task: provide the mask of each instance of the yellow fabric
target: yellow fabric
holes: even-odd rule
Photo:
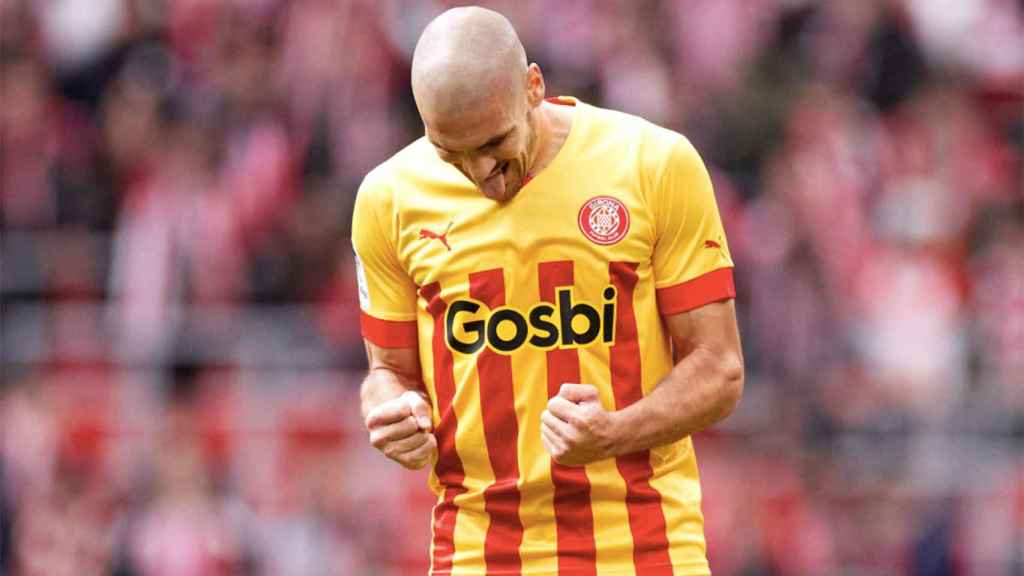
[[[635,117],[576,102],[571,132],[556,158],[510,201],[500,204],[483,196],[457,169],[441,161],[425,137],[414,142],[370,173],[357,193],[352,241],[361,264],[361,304],[365,314],[388,321],[417,320],[424,382],[434,402],[434,424],[440,423],[432,346],[435,322],[417,288],[438,283],[443,301],[469,300],[469,274],[499,268],[503,269],[506,306],[526,317],[539,302],[539,263],[572,260],[574,280],[570,301],[603,310],[611,260],[637,263],[633,304],[642,355],[642,389],[646,395],[673,366],[669,339],[657,309],[655,289],[676,285],[732,264],[708,175],[697,152],[684,137]],[[518,437],[520,516],[524,529],[520,553],[523,574],[557,574],[557,545],[550,458],[539,440],[539,421],[547,401],[547,351],[527,341],[511,352]],[[453,351],[455,383],[454,409],[458,420],[456,447],[464,469],[466,492],[458,497],[453,574],[485,574],[483,542],[491,519],[484,509],[484,489],[495,481],[482,424],[481,395],[489,393],[475,366],[480,351],[469,354]],[[707,574],[698,473],[690,438],[651,451],[652,486],[660,492],[675,574]],[[624,498],[626,487],[613,459],[588,466],[599,574],[634,574],[633,543]],[[578,219],[582,207],[596,196],[614,197],[628,210],[629,230],[620,241],[603,246],[585,237]],[[601,334],[591,343],[577,346],[582,382],[597,386],[606,409],[615,407],[609,372],[609,347]],[[487,319],[494,311],[483,306],[475,313],[462,313],[455,324],[455,337],[472,342],[474,332],[463,329],[468,321]],[[502,322],[497,333],[507,340],[515,330],[511,322]],[[449,226],[446,243],[421,233],[443,234]],[[431,484],[440,495],[443,488],[432,473]]]

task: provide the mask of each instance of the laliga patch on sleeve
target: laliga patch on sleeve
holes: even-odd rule
[[[370,297],[364,269],[358,254],[354,252],[354,259],[357,277],[358,292],[360,307],[364,310],[368,310],[370,307]]]

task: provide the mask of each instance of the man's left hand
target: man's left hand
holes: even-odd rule
[[[614,420],[612,414],[604,409],[601,403],[597,388],[590,384],[562,384],[558,394],[550,399],[546,409],[541,416],[541,438],[545,448],[551,455],[554,461],[565,465],[580,466],[614,456],[613,447],[615,439]]]

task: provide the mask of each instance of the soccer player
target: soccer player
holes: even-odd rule
[[[412,60],[412,86],[426,134],[369,173],[357,193],[353,225],[363,332],[371,368],[362,386],[362,409],[372,445],[409,469],[434,463],[430,481],[439,497],[432,516],[431,574],[708,575],[698,471],[690,436],[729,415],[742,395],[743,367],[733,301],[732,263],[707,172],[694,147],[683,136],[630,115],[602,109],[571,98],[546,99],[543,72],[528,60],[513,27],[501,14],[478,8],[455,8],[440,15],[423,31]]]

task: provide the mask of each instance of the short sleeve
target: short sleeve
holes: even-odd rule
[[[733,265],[709,175],[696,149],[683,137],[673,144],[656,180],[651,209],[654,214],[656,241],[653,258],[653,266],[659,313],[669,315],[694,309],[709,303],[733,298],[735,294],[732,270]]]
[[[360,186],[355,203],[352,226],[352,238],[361,312],[360,317],[363,337],[379,346],[389,348],[413,347],[417,344],[416,313],[417,294],[415,284],[400,264],[396,245],[397,235],[393,228],[391,192],[387,185],[372,177],[372,172]]]

